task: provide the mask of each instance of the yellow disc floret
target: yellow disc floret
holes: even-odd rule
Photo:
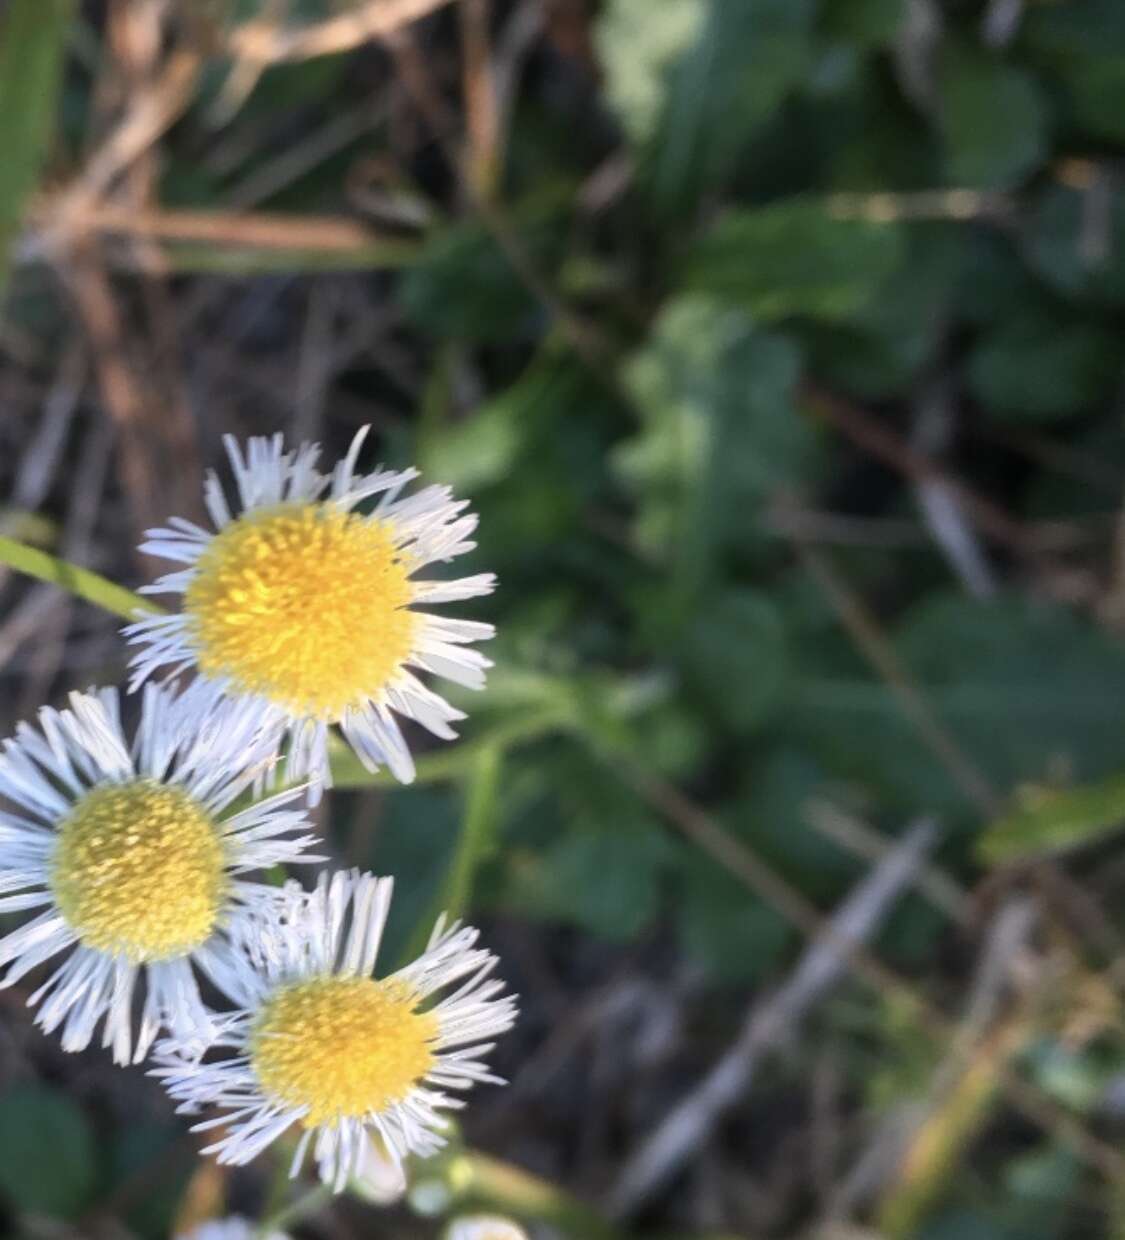
[[[306,1127],[381,1111],[406,1097],[434,1063],[432,1046],[438,1034],[437,1019],[431,1014],[417,1011],[418,996],[400,983],[360,977],[326,976],[282,987],[266,1002],[254,1028],[251,1043],[252,1065],[263,1090],[281,1104],[310,1108],[303,1121]]]
[[[224,851],[217,827],[207,811],[182,790],[139,779],[128,783],[96,787],[84,795],[60,824],[51,869],[51,884],[60,912],[85,946],[124,956],[137,963],[181,956],[203,943],[213,931],[227,891]]]
[[[204,674],[229,678],[238,691],[260,694],[295,713],[337,721],[347,706],[378,698],[411,650],[416,616],[407,609],[413,597],[408,559],[396,546],[387,523],[322,504],[280,506],[248,513],[217,534],[199,559],[197,571],[185,594],[185,610],[198,650],[198,663]]]

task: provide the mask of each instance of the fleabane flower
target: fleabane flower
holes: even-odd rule
[[[195,967],[225,990],[243,961],[224,936],[255,911],[282,899],[281,889],[245,880],[241,875],[281,863],[315,859],[303,851],[314,838],[298,805],[304,791],[298,787],[240,809],[232,804],[262,778],[276,754],[278,733],[262,726],[260,712],[243,703],[223,701],[193,689],[177,697],[171,689],[147,686],[133,743],[124,736],[117,690],[70,694],[68,709],[41,709],[37,728],[25,723],[0,749],[0,913],[40,910],[0,940],[0,985],[11,986],[48,959],[66,955],[27,1002],[38,1006],[36,1021],[48,1033],[61,1026],[64,1050],[83,1050],[104,1017],[104,1041],[118,1063],[142,1060],[162,1026],[205,1040],[213,1032],[210,1016],[201,999]],[[142,972],[145,991],[134,1043],[134,997]]]
[[[262,1234],[259,1225],[239,1216],[231,1216],[222,1220],[211,1220],[198,1225],[186,1232],[178,1233],[174,1240],[290,1240],[285,1233],[274,1231]]]
[[[187,566],[158,579],[146,592],[183,594],[179,614],[144,618],[124,630],[131,641],[144,646],[133,660],[133,688],[164,667],[176,672],[193,666],[224,693],[255,696],[289,730],[289,778],[316,777],[312,793],[328,778],[327,743],[329,725],[337,724],[361,761],[371,771],[385,764],[400,782],[413,779],[414,763],[395,716],[414,719],[439,739],[455,738],[451,724],[465,716],[418,679],[417,671],[432,673],[472,689],[482,688],[489,661],[471,645],[494,634],[490,624],[433,615],[419,608],[473,598],[495,589],[492,573],[447,580],[418,579],[421,570],[469,551],[477,519],[445,486],[432,485],[403,496],[417,470],[355,473],[366,428],[356,435],[346,456],[328,476],[315,469],[320,447],[308,443],[286,452],[281,436],[249,439],[245,456],[231,436],[225,440],[239,498],[233,512],[214,473],[208,476],[204,495],[214,532],[177,517],[147,534],[141,550]],[[374,500],[369,513],[357,509]]]
[[[379,980],[372,975],[391,899],[392,880],[352,871],[322,876],[312,894],[289,885],[290,907],[246,936],[247,957],[257,968],[235,1000],[242,1006],[224,1019],[211,1049],[226,1056],[220,1059],[169,1038],[158,1044],[154,1071],[185,1113],[215,1107],[224,1113],[196,1125],[195,1131],[224,1127],[224,1136],[208,1148],[223,1163],[248,1163],[294,1124],[302,1130],[290,1172],[296,1176],[311,1146],[322,1180],[338,1191],[365,1170],[372,1135],[378,1135],[388,1156],[399,1163],[409,1153],[429,1155],[445,1144],[443,1110],[464,1105],[445,1090],[464,1091],[479,1082],[503,1083],[482,1062],[496,1036],[511,1027],[516,1013],[515,998],[503,994],[504,983],[490,977],[497,958],[477,945],[477,930],[439,920],[425,951],[410,964]]]
[[[528,1240],[527,1233],[520,1227],[506,1219],[491,1215],[471,1215],[460,1217],[450,1224],[445,1233],[444,1240]]]

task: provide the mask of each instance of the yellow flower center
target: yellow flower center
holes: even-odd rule
[[[60,912],[85,946],[125,956],[136,963],[182,956],[204,942],[213,931],[227,891],[224,851],[218,830],[208,813],[184,791],[145,780],[98,787],[85,794],[60,824],[51,866],[51,885]]]
[[[302,1123],[308,1127],[382,1111],[406,1097],[434,1063],[432,1045],[438,1035],[437,1017],[416,1011],[418,996],[400,983],[360,977],[327,976],[282,987],[265,1004],[251,1035],[252,1066],[264,1091],[282,1104],[310,1108]]]
[[[409,559],[396,547],[387,523],[322,504],[281,506],[248,513],[219,532],[204,551],[185,596],[185,609],[199,650],[198,663],[204,674],[229,677],[238,690],[262,695],[292,712],[338,721],[347,706],[379,697],[412,648],[416,616],[407,609],[413,597]]]

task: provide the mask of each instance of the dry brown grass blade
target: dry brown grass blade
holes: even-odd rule
[[[997,814],[1002,803],[984,774],[942,722],[913,681],[894,648],[882,632],[875,617],[858,596],[835,570],[829,558],[821,551],[796,539],[794,545],[804,565],[820,586],[856,647],[887,685],[898,703],[903,715],[942,764],[968,800],[986,817]]]
[[[65,235],[82,235],[86,215],[108,192],[117,178],[152,147],[181,114],[191,101],[201,61],[197,51],[181,47],[173,52],[149,85],[132,96],[125,116],[87,161],[80,176],[71,186],[53,199],[54,213],[53,228]]]
[[[473,194],[482,199],[492,199],[501,167],[499,146],[500,132],[500,119],[489,32],[490,8],[489,0],[462,0],[460,11],[464,53],[462,81],[467,133],[466,172]]]
[[[370,0],[359,8],[313,25],[297,28],[285,28],[272,21],[254,20],[239,26],[232,31],[226,41],[227,50],[235,59],[251,62],[261,68],[272,64],[346,52],[365,42],[386,36],[449,5],[454,0]]]
[[[83,214],[84,228],[89,232],[168,241],[190,241],[242,247],[286,250],[291,249],[347,252],[380,243],[382,238],[359,222],[341,217],[306,215],[288,217],[274,213],[146,209],[136,210],[110,203],[90,206]],[[36,212],[48,220],[57,213],[49,203]]]

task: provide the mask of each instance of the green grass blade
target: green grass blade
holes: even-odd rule
[[[1054,854],[1095,843],[1120,829],[1125,822],[1125,776],[1116,775],[1100,781],[1068,789],[1044,791],[1032,800],[991,823],[980,836],[977,846],[979,858],[989,864],[1008,864],[1047,854]]]
[[[71,12],[71,0],[12,0],[0,30],[0,116],[3,120],[4,152],[0,167],[0,296],[7,280],[11,247],[21,225],[27,199],[35,189],[49,140],[59,87],[64,48]]]
[[[76,596],[115,615],[131,620],[137,619],[139,614],[162,614],[164,609],[133,592],[94,572],[7,537],[0,536],[0,562],[22,573],[56,585]]]

